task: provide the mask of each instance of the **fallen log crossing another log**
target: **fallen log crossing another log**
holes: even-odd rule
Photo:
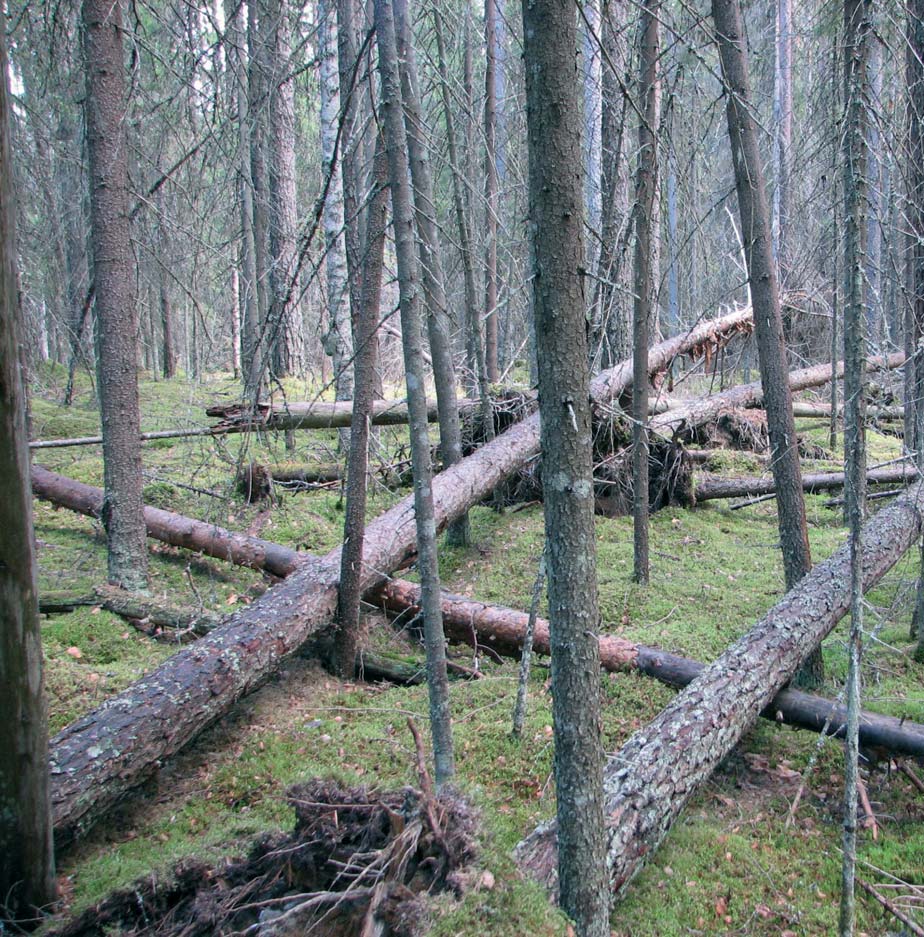
[[[160,667],[57,734],[50,743],[52,809],[57,843],[65,843],[93,824],[126,792],[136,786],[207,726],[224,714],[236,701],[265,682],[285,658],[333,621],[336,608],[340,560],[340,548],[319,559],[288,551],[289,558],[277,553],[281,575],[297,564],[284,581],[246,607],[235,610],[214,632],[171,656]],[[539,416],[534,414],[502,433],[468,457],[437,475],[433,482],[436,523],[441,528],[487,496],[539,451]],[[414,555],[416,538],[412,499],[407,497],[366,526],[363,591],[373,588]],[[652,347],[648,360],[652,373],[663,372],[675,358],[692,350],[721,345],[729,336],[750,329],[750,309],[741,309]],[[624,362],[593,380],[591,391],[596,404],[604,404],[625,391],[631,380],[632,362]],[[249,565],[259,567],[277,545],[262,545],[258,551],[213,527],[226,556],[251,554]],[[163,532],[175,543],[178,531],[167,525]],[[98,511],[97,503],[84,514]]]

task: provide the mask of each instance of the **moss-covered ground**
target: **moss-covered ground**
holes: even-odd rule
[[[179,857],[238,854],[247,835],[292,822],[283,792],[294,781],[320,775],[382,787],[415,782],[413,745],[405,723],[410,714],[423,729],[427,722],[426,688],[341,683],[308,658],[300,658],[187,749],[77,847],[58,858],[65,901],[72,911]],[[830,934],[837,929],[842,749],[811,734],[761,722],[693,801],[612,916],[617,935],[756,934]],[[604,630],[704,660],[712,660],[778,599],[783,585],[773,501],[736,509],[716,501],[694,511],[667,509],[652,517],[652,585],[631,585],[631,520],[597,519],[599,579]],[[459,782],[482,812],[484,866],[494,874],[495,887],[435,903],[432,935],[564,935],[567,924],[536,888],[518,878],[509,854],[516,841],[555,809],[547,661],[533,669],[526,729],[519,744],[508,735],[516,684],[516,665],[484,658],[484,679],[451,685]],[[145,496],[150,503],[314,552],[326,552],[341,539],[342,503],[338,486],[285,496],[271,510],[242,504],[232,484],[239,458],[328,462],[337,455],[334,432],[298,433],[295,453],[286,452],[281,438],[230,437],[161,441],[144,446]],[[164,660],[175,648],[152,640],[103,610],[87,608],[43,620],[51,730],[57,730]],[[468,549],[442,549],[441,570],[446,589],[518,608],[527,608],[542,544],[541,506],[498,513],[484,506],[472,510],[474,545]],[[911,660],[908,630],[916,564],[909,555],[868,598],[870,641],[865,666],[865,706],[924,722],[924,669]],[[924,799],[903,775],[880,767],[867,773],[868,792],[879,816],[879,839],[861,833],[862,876],[882,883],[890,874],[924,885]],[[151,594],[170,602],[226,612],[266,588],[262,575],[152,543]],[[97,522],[35,503],[41,590],[85,592],[105,579],[105,544]],[[231,379],[156,381],[142,380],[143,429],[203,425],[203,406],[238,393]],[[91,383],[83,376],[73,407],[62,407],[63,374],[47,369],[38,373],[31,408],[34,438],[70,437],[99,431]],[[612,751],[665,705],[673,691],[635,674],[604,676],[606,746]],[[98,446],[41,451],[36,459],[55,470],[96,485],[103,479]],[[846,541],[838,510],[825,507],[827,496],[808,497],[813,555],[819,561]],[[824,643],[828,696],[839,694],[846,667],[844,624]],[[860,929],[870,935],[901,929],[865,898],[859,899]],[[872,435],[871,460],[882,461],[898,454],[896,439]],[[370,516],[382,512],[399,495],[382,489],[370,500]],[[369,622],[373,641],[394,644],[381,618]],[[722,472],[760,468],[741,456],[729,456]],[[290,399],[310,398],[311,386],[287,386]],[[827,435],[817,422],[801,427],[823,445]],[[455,650],[461,663],[472,663],[470,650]],[[795,813],[789,813],[801,784],[805,786]],[[402,434],[388,430],[382,449]]]

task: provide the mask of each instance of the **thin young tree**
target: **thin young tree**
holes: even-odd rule
[[[126,121],[121,5],[110,0],[84,0],[82,11],[86,94],[85,103],[90,179],[91,235],[96,314],[96,352],[103,444],[105,496],[102,517],[107,534],[109,582],[134,592],[147,588],[147,550],[142,498],[142,472],[136,338],[138,327],[132,259],[125,127]]]
[[[373,165],[373,191],[365,212],[361,302],[352,314],[355,386],[350,439],[338,608],[338,625],[334,664],[343,678],[352,677],[360,633],[359,621],[363,574],[362,566],[368,479],[369,420],[375,393],[375,374],[378,352],[377,336],[387,220],[388,193],[387,184],[388,168],[384,145],[380,133]]]
[[[486,369],[488,381],[493,382],[499,381],[498,350],[498,319],[497,312],[498,290],[497,248],[498,226],[498,183],[496,146],[497,124],[497,87],[496,24],[497,12],[495,0],[485,0],[484,13],[485,46],[486,50],[484,124],[485,158],[484,188],[485,198],[485,262],[484,277],[485,293],[484,312]]]
[[[427,325],[437,400],[441,453],[444,468],[457,463],[463,458],[461,431],[457,400],[455,367],[452,354],[450,326],[435,201],[422,113],[413,38],[409,20],[407,0],[394,0],[394,13],[412,186],[419,238],[419,252],[424,295],[427,311]],[[447,534],[448,543],[458,546],[467,546],[470,538],[467,512],[451,525]]]
[[[633,322],[632,452],[633,474],[634,581],[641,583],[649,582],[649,487],[648,480],[649,438],[647,425],[649,388],[648,369],[649,324],[653,316],[656,273],[653,266],[656,216],[654,208],[658,184],[658,129],[660,121],[660,91],[658,69],[660,50],[659,23],[659,0],[645,0],[641,8],[639,30],[639,96],[641,104],[638,128],[638,161],[636,173],[635,225],[636,229]]]
[[[352,344],[346,252],[344,236],[344,208],[342,166],[335,150],[341,109],[337,55],[335,5],[332,0],[320,0],[318,7],[319,29],[319,76],[321,96],[320,126],[322,155],[322,175],[330,178],[323,209],[323,221],[325,241],[325,257],[327,321],[323,350],[330,356],[334,374],[336,400],[350,400],[354,391],[354,374],[351,366]],[[345,430],[340,433],[341,450],[348,448],[350,432]]]
[[[842,885],[839,926],[841,937],[853,937],[855,923],[856,818],[859,757],[858,744],[863,613],[862,529],[866,496],[865,406],[864,393],[866,278],[864,248],[868,155],[866,108],[870,38],[870,0],[844,0],[844,90],[845,112],[842,140],[844,211],[844,320],[845,500],[850,539],[851,619],[848,641],[848,669],[846,693],[847,723],[845,742],[845,794],[844,799]]]
[[[924,466],[924,402],[924,356],[920,347],[924,329],[924,0],[906,0],[906,88],[908,117],[906,171],[908,191],[907,216],[906,280],[909,295],[906,310],[905,335],[905,350],[912,366],[906,366],[905,387],[905,448],[914,454],[919,470]],[[916,598],[911,633],[918,638],[914,657],[924,662],[924,538],[920,546],[921,569],[916,588]]]
[[[0,472],[4,493],[0,505],[0,622],[0,712],[4,713],[0,725],[0,920],[32,919],[55,898],[49,786],[47,724],[42,681],[42,659],[26,425],[26,405],[20,365],[20,315],[15,264],[15,205],[13,197],[7,61],[4,35],[0,33]]]
[[[748,73],[748,61],[739,0],[712,0],[712,10],[726,96],[726,109],[741,223],[741,230],[753,308],[760,370],[771,448],[771,466],[777,493],[778,519],[786,587],[789,591],[811,568],[811,563],[797,439],[792,409],[792,396],[788,381],[789,366],[784,338],[777,272],[772,249],[770,215]],[[819,649],[804,667],[799,682],[810,683],[822,679],[822,661]]]
[[[599,620],[593,504],[591,424],[587,336],[584,299],[582,230],[583,202],[580,104],[576,64],[577,37],[574,6],[567,0],[524,0],[522,5],[527,103],[529,206],[533,262],[533,302],[538,360],[549,606],[551,629],[552,683],[558,830],[558,865],[561,907],[576,923],[580,937],[609,936],[609,891],[605,874],[602,777],[603,759],[600,721]]]
[[[408,400],[419,570],[421,581],[423,622],[436,783],[443,784],[455,775],[444,636],[440,603],[437,549],[423,356],[422,328],[420,308],[420,278],[415,239],[416,224],[409,175],[408,152],[397,57],[393,6],[389,0],[375,0],[374,9],[379,72],[382,86],[381,112],[388,158],[396,257],[397,261],[402,340]]]

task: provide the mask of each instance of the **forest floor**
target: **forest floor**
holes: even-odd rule
[[[427,688],[339,682],[309,658],[295,658],[272,680],[184,751],[87,838],[57,859],[65,907],[70,914],[186,856],[206,861],[246,854],[251,837],[262,831],[292,828],[293,814],[284,794],[291,785],[316,778],[383,789],[418,783],[408,715],[427,730]],[[828,934],[836,931],[840,868],[842,744],[761,720],[691,804],[612,915],[613,933],[635,937],[698,934]],[[784,591],[773,500],[733,511],[724,502],[653,515],[651,586],[632,585],[632,519],[597,518],[598,571],[604,631],[709,662],[774,604]],[[537,888],[519,878],[509,854],[518,840],[555,810],[547,659],[534,666],[523,740],[509,738],[518,665],[481,656],[482,680],[454,681],[451,689],[459,787],[480,814],[480,884],[460,899],[444,895],[431,902],[427,933],[435,935],[564,935],[567,925]],[[229,437],[150,442],[144,446],[145,501],[321,555],[342,540],[343,504],[339,487],[282,495],[272,510],[243,504],[232,483],[240,456],[277,463],[292,459],[280,438]],[[53,733],[141,676],[173,652],[104,610],[88,608],[43,619],[47,693]],[[473,547],[441,550],[441,581],[449,591],[521,609],[528,608],[543,541],[542,508],[534,505],[500,513],[483,506],[472,510]],[[924,723],[924,667],[911,661],[909,628],[918,552],[913,549],[868,598],[868,628],[875,632],[864,662],[864,707]],[[924,795],[884,763],[863,772],[880,829],[877,841],[868,829],[860,832],[860,874],[898,901],[924,885]],[[266,589],[261,574],[151,543],[151,595],[167,602],[225,613]],[[105,581],[105,544],[98,522],[36,502],[40,591],[86,592]],[[156,381],[142,379],[143,430],[204,425],[203,407],[237,394],[231,379]],[[62,407],[64,374],[46,369],[37,374],[31,403],[34,439],[95,434],[99,425],[92,389],[85,377],[72,407]],[[605,745],[613,751],[669,701],[672,691],[642,675],[604,675]],[[830,495],[807,496],[813,558],[825,558],[847,539],[840,512],[824,506]],[[102,485],[100,447],[38,451],[35,461],[82,481]],[[846,672],[845,622],[824,643],[826,683],[818,692],[839,695]],[[423,651],[373,611],[366,622],[371,645],[421,659]],[[304,432],[296,435],[297,462],[329,462],[336,454],[336,432]],[[871,936],[901,932],[901,925],[865,896],[859,898],[859,930]],[[872,433],[869,460],[881,462],[898,454],[898,440]],[[378,515],[402,494],[380,489],[370,499],[369,516]],[[736,453],[728,457],[727,473],[761,467]],[[380,432],[386,450],[407,438],[399,427]],[[827,437],[816,421],[799,427],[823,446]],[[288,399],[309,399],[310,387],[288,384]],[[459,662],[474,667],[471,649],[452,649]]]

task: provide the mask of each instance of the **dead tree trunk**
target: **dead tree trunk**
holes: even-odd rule
[[[613,892],[619,895],[641,868],[647,856],[656,849],[699,784],[705,781],[811,652],[850,608],[849,548],[847,544],[803,578],[749,633],[729,648],[644,729],[636,733],[610,761],[606,771],[607,861]],[[864,589],[873,587],[920,535],[924,521],[924,482],[918,482],[907,494],[877,514],[864,528],[862,561]],[[542,825],[517,847],[520,868],[552,890],[557,889],[556,830],[553,822]]]
[[[222,418],[220,422],[211,428],[214,432],[242,432],[254,429],[273,430],[319,429],[347,427],[352,424],[353,401],[331,402],[318,401],[289,403],[280,405],[260,404],[256,407],[256,422],[246,408],[238,404],[209,406],[206,411],[207,416]],[[372,403],[371,422],[375,425],[396,425],[407,424],[409,419],[407,400],[377,400]],[[427,417],[429,422],[438,422],[437,402],[430,399],[427,403]],[[469,399],[458,399],[457,404],[461,411],[479,406],[477,402]]]
[[[304,555],[284,546],[227,530],[212,524],[198,521],[161,509],[144,506],[144,519],[148,536],[169,544],[199,552],[240,565],[264,570],[280,577],[286,576],[298,566]],[[92,517],[98,517],[102,508],[103,495],[100,489],[56,474],[38,465],[33,465],[31,471],[33,494],[38,498]]]
[[[705,474],[697,478],[695,492],[697,503],[708,500],[753,497],[774,493],[776,489],[773,477],[722,477]],[[911,464],[870,470],[866,473],[868,484],[892,484],[913,481],[918,475],[917,469]],[[845,474],[839,472],[803,474],[802,479],[803,491],[812,492],[841,488],[845,485]]]
[[[305,557],[290,578],[247,607],[236,611],[210,636],[173,656],[153,672],[58,734],[52,741],[52,801],[57,840],[66,842],[93,824],[114,803],[246,694],[261,685],[286,656],[333,621],[336,608],[340,552],[338,548],[321,560]],[[539,417],[534,414],[434,479],[433,488],[436,524],[440,528],[482,499],[539,450]],[[414,555],[416,540],[411,498],[405,498],[370,524],[365,533],[363,589],[379,586],[385,574],[396,569]],[[749,310],[740,310],[652,348],[648,367],[663,371],[676,356],[748,326]],[[598,405],[625,391],[631,379],[631,363],[623,362],[616,370],[597,376],[590,389]],[[100,505],[95,501],[83,513],[94,513]],[[293,563],[302,558],[292,550],[288,558]],[[249,565],[260,566],[258,554]],[[45,471],[46,482],[55,477]]]
[[[523,645],[529,614],[444,593],[441,602],[445,632],[450,640],[475,646],[484,646],[504,656],[518,657]],[[636,671],[675,688],[685,688],[706,669],[706,664],[655,648],[633,643],[614,635],[604,635],[599,640],[601,668],[609,672]],[[843,737],[846,724],[846,707],[825,698],[785,688],[759,714],[767,719],[835,737]],[[924,725],[865,711],[860,717],[860,744],[866,750],[924,758]],[[419,601],[419,585],[403,580],[390,580],[369,598],[389,611],[406,615],[417,608]],[[550,655],[548,620],[537,618],[535,624],[533,651]]]
[[[721,410],[762,406],[764,398],[761,381],[740,385],[721,393],[686,401],[683,405],[669,410],[652,418],[649,423],[652,433],[682,441],[690,439],[697,428],[715,419]],[[827,363],[789,372],[789,387],[792,392],[827,383],[831,378],[831,366]],[[904,353],[899,352],[886,357],[868,358],[866,366],[867,373],[900,367],[905,361]],[[843,376],[843,362],[839,362],[835,377]]]

